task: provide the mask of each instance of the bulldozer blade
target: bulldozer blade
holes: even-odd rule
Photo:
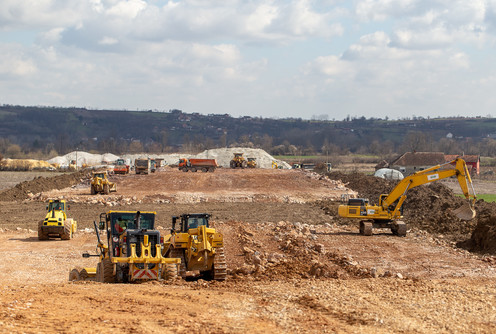
[[[468,201],[467,203],[456,209],[452,211],[459,219],[467,221],[472,219],[476,216],[476,212]]]

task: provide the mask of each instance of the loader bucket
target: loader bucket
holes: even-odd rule
[[[468,221],[472,219],[476,216],[476,212],[475,211],[472,207],[470,202],[468,202],[457,209],[453,210],[453,212],[459,219],[463,220]]]

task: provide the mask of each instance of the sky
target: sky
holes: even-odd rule
[[[320,0],[184,0],[1,0],[0,5],[0,104],[164,111],[179,109],[186,113],[229,114],[234,117],[249,116],[256,117],[342,120],[351,117],[402,119],[407,117],[494,116],[496,105],[496,0]]]

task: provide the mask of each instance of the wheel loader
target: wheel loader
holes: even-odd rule
[[[108,178],[108,174],[107,171],[101,171],[97,172],[94,172],[90,183],[90,193],[93,195],[99,193],[105,194],[109,194],[111,192],[116,192],[117,190],[116,183],[110,182]]]
[[[243,156],[243,153],[234,153],[234,157],[233,158],[230,162],[230,168],[234,169],[235,168],[247,168],[247,162]]]
[[[39,222],[38,227],[38,240],[47,240],[50,238],[59,238],[63,240],[70,240],[75,232],[77,231],[77,221],[71,218],[67,218],[66,210],[70,210],[70,207],[65,200],[50,200],[46,208],[47,212],[45,219]]]
[[[390,193],[380,195],[378,205],[370,205],[368,199],[362,198],[350,198],[346,205],[340,205],[338,208],[338,216],[347,218],[361,219],[360,224],[360,234],[368,236],[372,235],[373,228],[389,228],[395,236],[406,236],[407,228],[405,222],[401,221],[403,217],[403,210],[402,205],[406,199],[408,190],[421,185],[450,177],[456,176],[465,198],[469,201],[464,205],[452,212],[461,220],[470,220],[474,218],[476,214],[474,208],[476,197],[471,178],[464,160],[460,158],[455,159],[455,160],[420,171],[409,176],[400,181]],[[469,184],[472,191],[471,195],[469,191]]]
[[[155,227],[156,212],[124,211],[111,211],[100,214],[100,221],[97,228],[96,220],[94,225],[98,240],[97,249],[98,254],[94,255],[83,253],[83,257],[88,258],[92,256],[100,257],[96,268],[73,269],[69,275],[69,281],[84,280],[92,280],[105,283],[124,283],[137,281],[171,279],[177,277],[178,267],[181,262],[179,258],[162,256],[163,244],[163,238]],[[105,243],[101,240],[99,231],[105,231],[107,239]]]
[[[180,258],[181,262],[179,270],[179,274],[184,278],[189,274],[194,274],[199,271],[200,276],[207,279],[212,279],[222,281],[227,279],[227,270],[224,250],[223,235],[213,228],[209,226],[209,221],[210,215],[205,213],[200,214],[184,214],[172,217],[172,225],[171,234],[165,236],[163,256],[173,258]],[[179,228],[176,230],[176,224],[179,219]]]

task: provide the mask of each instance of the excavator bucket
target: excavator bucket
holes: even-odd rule
[[[454,210],[453,211],[453,212],[459,219],[467,221],[473,219],[476,215],[476,213],[472,206],[470,202],[465,202],[467,203],[458,208]]]

